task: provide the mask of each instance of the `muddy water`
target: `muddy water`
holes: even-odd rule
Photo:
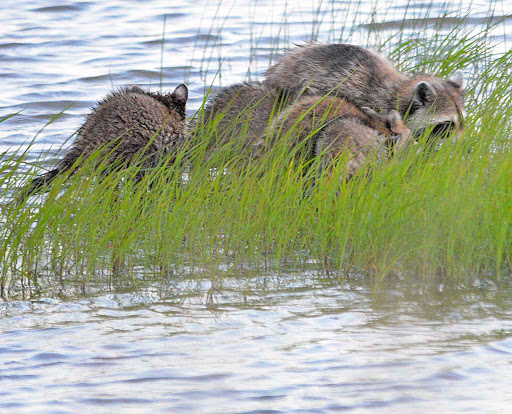
[[[508,412],[512,402],[512,293],[505,288],[477,285],[461,291],[408,289],[398,283],[377,293],[369,291],[365,281],[320,283],[316,274],[283,274],[279,278],[268,274],[244,281],[226,280],[207,308],[209,282],[194,281],[185,286],[154,282],[133,290],[96,286],[79,293],[51,288],[36,297],[0,303],[0,412],[74,413],[95,412],[264,413],[405,412]],[[488,1],[457,4],[409,2],[386,3],[330,1],[322,2],[288,2],[284,0],[234,1],[83,1],[3,0],[0,11],[0,117],[21,112],[0,125],[0,151],[11,151],[34,140],[29,154],[34,160],[42,150],[58,149],[79,127],[90,107],[112,88],[134,84],[158,90],[169,90],[185,80],[190,87],[190,115],[200,106],[206,88],[259,78],[281,47],[311,39],[366,43],[369,37],[385,40],[405,16],[405,31],[428,11],[433,24],[445,13],[452,13],[451,25],[458,24],[457,16],[470,15],[466,23],[475,27],[488,24]],[[504,29],[495,38],[504,48],[510,39],[510,30]],[[505,1],[496,8],[498,15],[511,14],[511,7]],[[244,284],[252,286],[243,297]]]

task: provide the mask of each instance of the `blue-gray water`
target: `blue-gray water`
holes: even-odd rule
[[[75,413],[90,412],[264,413],[400,412],[405,413],[508,412],[512,399],[512,295],[494,292],[454,294],[403,291],[394,286],[374,296],[360,283],[321,285],[306,275],[283,274],[280,280],[269,281],[266,290],[243,298],[226,280],[222,294],[217,295],[214,310],[204,307],[207,286],[199,286],[197,295],[155,286],[133,292],[101,293],[80,299],[44,299],[0,304],[0,328],[2,332],[0,351],[0,412]]]
[[[512,400],[512,292],[487,286],[474,286],[467,290],[405,288],[399,281],[373,294],[364,280],[320,283],[319,274],[290,272],[279,275],[256,276],[245,281],[228,279],[214,297],[213,306],[206,307],[209,282],[191,282],[185,286],[164,281],[145,284],[134,290],[97,286],[82,293],[65,286],[60,292],[57,280],[44,281],[47,288],[40,296],[0,303],[0,413],[161,412],[192,413],[333,413],[349,410],[353,412],[509,412]],[[411,1],[350,4],[344,1],[300,2],[279,0],[241,1],[72,1],[67,2],[3,0],[0,11],[0,117],[22,111],[0,125],[0,151],[10,151],[35,139],[29,154],[35,158],[40,151],[59,148],[80,125],[92,105],[113,88],[133,84],[165,91],[186,80],[190,89],[189,113],[199,108],[206,88],[259,78],[282,47],[310,39],[378,44],[396,32],[396,21],[424,16],[428,7],[431,18],[449,13],[469,17],[467,24],[477,29],[488,15],[489,4],[486,0],[451,5]],[[496,43],[506,50],[511,25],[503,25],[496,35]],[[512,13],[510,4],[497,2],[496,13],[503,16]],[[366,26],[371,21],[382,23],[370,36]],[[60,111],[66,112],[45,127]],[[244,297],[244,282],[251,287]]]

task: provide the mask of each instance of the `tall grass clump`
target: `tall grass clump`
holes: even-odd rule
[[[89,159],[73,174],[58,178],[47,193],[36,195],[21,203],[15,203],[16,197],[38,169],[25,167],[24,155],[2,154],[0,168],[1,225],[0,234],[0,285],[4,296],[24,286],[36,287],[47,277],[87,284],[90,280],[129,279],[135,283],[143,277],[176,277],[197,273],[215,279],[229,272],[234,275],[240,267],[278,271],[285,263],[300,267],[315,264],[318,270],[340,278],[355,272],[368,276],[375,284],[396,276],[431,283],[468,283],[484,278],[500,284],[509,282],[512,265],[512,159],[510,142],[512,52],[497,53],[492,36],[502,23],[493,19],[482,32],[470,29],[461,17],[442,37],[425,38],[397,37],[383,46],[387,53],[398,60],[403,69],[445,75],[459,68],[471,76],[466,96],[467,110],[466,129],[461,139],[430,145],[425,137],[383,164],[371,162],[347,183],[340,179],[350,155],[346,154],[327,170],[317,161],[303,156],[307,141],[293,146],[285,132],[262,159],[253,159],[244,147],[245,139],[239,136],[218,147],[220,132],[214,122],[196,129],[173,163],[164,159],[160,167],[145,173],[140,181],[140,164],[116,172],[101,163],[101,151]],[[195,116],[198,120],[205,114],[202,108]],[[425,31],[432,22],[425,20]]]

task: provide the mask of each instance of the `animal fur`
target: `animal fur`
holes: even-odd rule
[[[155,167],[163,155],[173,152],[176,147],[184,142],[188,133],[188,129],[185,108],[188,95],[188,88],[182,83],[171,94],[164,94],[148,92],[136,87],[126,88],[109,94],[91,111],[82,127],[79,129],[77,138],[70,149],[58,163],[55,169],[33,180],[25,192],[24,197],[34,193],[42,187],[48,185],[59,175],[76,167],[78,163],[92,154],[95,150],[104,149],[108,156],[108,164],[119,166],[127,166],[137,156],[141,155],[143,169]]]
[[[315,142],[315,155],[320,157],[324,168],[330,167],[343,152],[350,152],[350,159],[347,165],[346,175],[341,177],[347,181],[351,179],[355,173],[361,169],[368,159],[384,160],[393,152],[398,151],[404,147],[409,140],[410,131],[405,125],[398,112],[392,111],[385,116],[381,115],[384,123],[388,125],[389,131],[384,134],[377,129],[369,127],[363,119],[356,117],[339,118],[325,128]]]
[[[416,136],[422,135],[428,129],[433,129],[433,135],[449,132],[459,133],[464,127],[464,107],[463,103],[464,81],[462,74],[458,72],[449,79],[442,79],[434,76],[422,74],[414,76],[409,76],[397,70],[391,62],[375,52],[354,45],[344,44],[331,44],[309,43],[292,49],[276,64],[267,70],[263,86],[269,89],[279,89],[289,94],[324,95],[331,92],[350,101],[359,107],[369,107],[383,113],[388,113],[392,110],[397,110],[404,119],[407,125]]]
[[[212,128],[217,137],[210,150],[213,151],[215,146],[224,144],[231,140],[242,141],[241,149],[255,158],[260,158],[273,148],[278,137],[286,134],[290,147],[302,145],[300,152],[308,160],[318,155],[322,156],[322,163],[326,166],[344,151],[353,154],[348,166],[346,180],[351,177],[371,154],[379,159],[384,158],[390,148],[397,150],[401,149],[409,139],[410,133],[398,112],[392,110],[386,115],[379,114],[367,107],[359,108],[347,100],[336,96],[298,96],[299,92],[284,93],[278,88],[270,88],[258,82],[234,85],[225,89],[206,106],[204,119],[199,121]]]
[[[368,157],[374,156],[379,160],[387,157],[389,150],[398,151],[409,141],[410,131],[406,126],[398,112],[392,110],[388,115],[381,115],[366,106],[360,109],[344,99],[330,96],[325,97],[311,96],[304,96],[280,114],[273,126],[281,131],[293,130],[292,136],[295,144],[306,142],[306,148],[309,158],[320,156],[322,165],[327,168],[343,153],[349,152],[351,157],[347,167],[347,172],[344,178],[348,180],[361,168]]]
[[[254,141],[266,133],[272,118],[277,116],[292,100],[278,89],[266,88],[259,82],[250,82],[252,83],[235,84],[224,89],[206,105],[203,119],[198,120],[199,125],[207,125],[213,128],[213,133],[215,137],[212,147],[222,145],[232,140],[245,139],[248,145],[252,145]]]

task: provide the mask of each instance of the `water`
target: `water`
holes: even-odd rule
[[[48,280],[41,295],[0,303],[0,412],[68,413],[73,412],[293,413],[376,412],[508,412],[512,401],[512,294],[505,288],[474,286],[461,290],[409,288],[396,281],[378,292],[371,292],[365,279],[340,282],[325,280],[315,273],[276,275],[224,280],[221,290],[208,297],[209,283],[200,279],[177,285],[168,281],[143,283],[137,290],[93,284],[83,291]],[[457,4],[411,2],[350,4],[342,1],[302,3],[273,0],[208,2],[204,1],[71,1],[64,3],[39,0],[23,1],[4,0],[0,12],[0,117],[22,111],[0,125],[0,151],[11,151],[34,140],[28,158],[35,159],[40,151],[59,148],[80,125],[92,105],[113,88],[134,84],[158,90],[169,90],[185,80],[190,88],[189,114],[193,114],[202,101],[206,88],[260,78],[280,48],[312,38],[327,41],[348,40],[361,44],[387,39],[407,12],[408,28],[430,8],[431,19],[451,11],[456,17],[469,13],[468,25],[477,28],[488,21],[488,1]],[[506,50],[511,26],[507,24],[496,35],[496,42]],[[512,13],[512,6],[498,2],[497,13],[502,16]],[[45,127],[62,110],[64,114]]]
[[[205,308],[205,286],[199,286],[197,295],[155,286],[130,292],[100,293],[83,298],[49,299],[5,303],[0,306],[2,337],[0,352],[0,376],[3,386],[0,395],[0,411],[5,412],[111,412],[254,413],[332,413],[350,410],[356,412],[505,412],[512,399],[512,295],[495,291],[448,294],[406,291],[393,287],[373,296],[361,282],[321,284],[303,275],[285,274],[282,279],[268,282],[267,288],[244,298],[226,281],[222,295],[216,296],[214,308]]]

